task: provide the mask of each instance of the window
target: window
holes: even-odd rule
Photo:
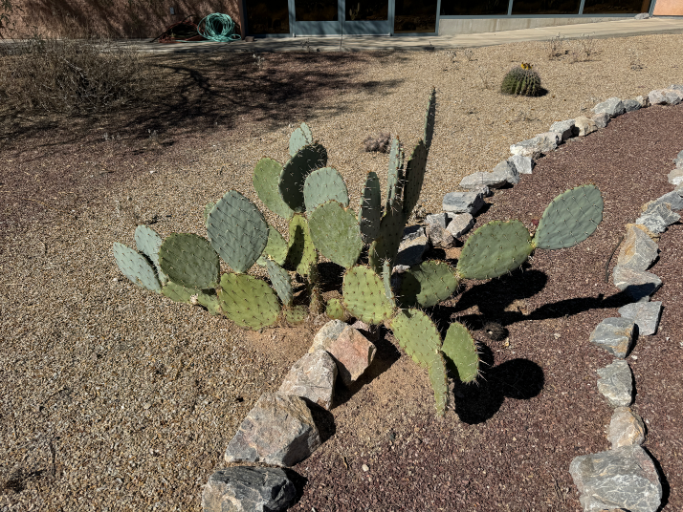
[[[295,17],[296,21],[338,21],[338,0],[295,0]]]
[[[649,12],[651,0],[586,0],[584,8],[584,14],[635,14],[645,12]]]
[[[441,0],[441,15],[473,16],[492,15],[507,15],[509,0]]]
[[[252,34],[277,34],[290,32],[289,23],[288,0],[249,0],[246,4],[246,18],[248,31]]]
[[[512,15],[522,15],[573,14],[579,14],[580,0],[513,0]]]
[[[436,28],[437,0],[395,0],[395,10],[394,33],[416,33],[420,32],[427,33],[436,33]]]

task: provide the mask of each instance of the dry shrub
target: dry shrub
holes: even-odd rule
[[[152,91],[157,89],[157,74],[144,61],[138,52],[131,48],[117,47],[110,40],[62,40],[35,37],[8,44],[0,45],[0,67],[4,70],[0,77],[0,94],[6,98],[9,104],[20,110],[70,114],[109,111],[139,104],[149,99]]]
[[[563,54],[562,49],[563,39],[559,34],[546,42],[546,47],[548,60],[552,60],[558,58]]]
[[[363,142],[365,146],[365,151],[369,152],[373,152],[378,151],[382,153],[388,153],[391,147],[391,133],[380,133],[378,137],[374,138],[372,136],[368,136]]]

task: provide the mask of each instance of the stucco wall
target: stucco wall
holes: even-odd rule
[[[238,7],[239,0],[11,0],[13,8],[9,15],[9,22],[0,33],[6,38],[29,36],[35,33],[39,33],[46,37],[88,37],[93,36],[119,38],[153,38],[161,33],[170,25],[180,21],[190,14],[200,16],[193,21],[199,22],[202,17],[214,12],[228,14],[236,24],[235,32],[241,34],[240,15]],[[175,14],[170,14],[170,7],[174,8]]]
[[[661,16],[670,15],[683,16],[683,0],[657,0],[653,14],[656,15],[663,15]]]

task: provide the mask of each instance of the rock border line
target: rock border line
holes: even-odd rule
[[[609,451],[579,456],[572,460],[569,471],[580,494],[580,500],[585,512],[622,509],[640,512],[655,512],[661,504],[662,489],[657,470],[651,457],[642,447],[646,433],[643,421],[630,407],[633,402],[633,375],[626,360],[638,337],[655,334],[659,323],[663,303],[648,301],[663,282],[647,270],[658,257],[657,239],[669,226],[681,219],[675,211],[683,209],[683,154],[682,150],[674,161],[676,168],[667,175],[674,190],[644,205],[644,211],[634,224],[628,224],[613,274],[614,285],[635,301],[619,309],[620,318],[606,318],[594,329],[589,341],[615,355],[613,363],[599,370],[598,389],[614,410],[606,436],[613,445]],[[340,378],[347,387],[357,380],[371,364],[376,352],[372,328],[360,321],[352,325],[333,319],[321,328],[307,354],[295,362],[276,393],[263,393],[244,420],[224,453],[225,463],[250,463],[264,466],[236,466],[216,471],[203,487],[202,506],[204,512],[239,511],[249,512],[284,511],[293,503],[297,493],[295,486],[285,470],[310,456],[323,442],[318,426],[322,418],[330,419],[335,381]],[[677,105],[683,101],[683,85],[673,85],[668,88],[653,90],[648,95],[626,100],[614,97],[595,105],[591,119],[585,116],[554,123],[547,132],[510,146],[511,157],[501,162],[489,173],[478,172],[464,178],[459,185],[470,192],[451,192],[444,196],[442,214],[426,215],[425,226],[409,226],[406,230],[395,270],[400,272],[419,262],[430,245],[449,248],[475,225],[474,216],[484,204],[483,198],[491,195],[490,189],[516,185],[523,174],[532,174],[535,159],[554,150],[569,138],[585,136],[607,126],[611,118],[652,105]]]

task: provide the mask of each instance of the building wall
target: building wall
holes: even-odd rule
[[[475,19],[469,18],[449,19],[441,18],[439,21],[439,35],[448,36],[456,35],[517,30],[565,25],[584,24],[607,21],[623,20],[625,17],[583,17],[569,18],[565,17],[561,18],[519,18],[503,18]]]
[[[235,32],[241,34],[240,12],[241,8],[241,0],[11,0],[13,10],[8,13],[9,19],[0,32],[6,38],[26,37],[38,33],[45,37],[72,37],[153,38],[164,32],[169,25],[176,23],[193,14],[199,16],[193,20],[197,24],[204,16],[216,12],[228,14],[236,25]],[[172,6],[175,14],[169,14]]]
[[[674,16],[683,16],[683,0],[657,0],[653,14],[663,16],[669,15]]]

